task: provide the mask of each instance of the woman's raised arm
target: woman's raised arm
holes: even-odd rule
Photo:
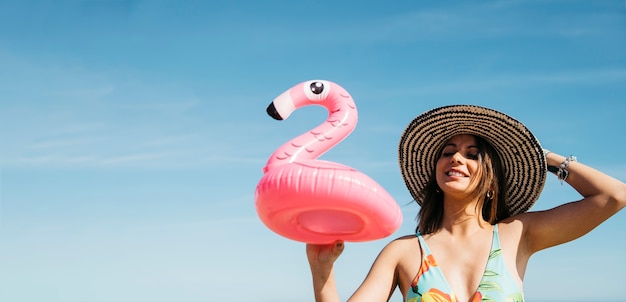
[[[550,152],[545,156],[548,166],[558,167],[564,162],[567,175],[565,181],[584,197],[578,201],[567,203],[549,210],[529,213],[521,215],[520,219],[524,222],[525,228],[524,235],[530,254],[540,250],[579,238],[593,229],[626,206],[626,184],[619,180],[586,165],[557,154]]]

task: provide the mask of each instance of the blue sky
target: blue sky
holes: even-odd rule
[[[414,231],[417,210],[400,177],[397,162],[397,142],[403,129],[417,114],[437,106],[462,103],[492,107],[522,120],[548,149],[564,154],[576,154],[580,160],[626,182],[624,119],[626,111],[626,4],[623,0],[575,1],[386,1],[75,1],[0,1],[0,301],[16,302],[228,301],[234,298],[262,301],[313,301],[304,245],[273,234],[259,220],[254,209],[254,191],[268,156],[282,143],[322,122],[327,113],[320,107],[298,109],[287,121],[277,122],[266,115],[265,109],[272,99],[296,83],[311,79],[332,80],[351,92],[360,111],[357,130],[321,158],[352,166],[378,181],[396,199],[404,214],[403,226],[387,239],[349,244],[336,266],[340,297],[347,298],[360,283],[380,249],[391,239]],[[621,212],[580,240],[539,253],[531,259],[525,281],[526,298],[531,301],[624,300],[626,273],[626,213]],[[534,210],[544,209],[579,198],[577,193],[551,176]]]

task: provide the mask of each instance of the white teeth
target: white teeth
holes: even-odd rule
[[[449,171],[448,174],[448,176],[452,176],[463,177],[466,176],[462,173],[454,171]]]

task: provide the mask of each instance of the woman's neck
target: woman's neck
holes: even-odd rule
[[[481,208],[478,205],[478,200],[460,200],[444,199],[443,219],[441,229],[454,235],[470,235],[477,231],[490,227],[490,225],[487,221],[483,219]]]

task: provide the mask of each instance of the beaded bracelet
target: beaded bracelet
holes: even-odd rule
[[[543,148],[542,150],[543,150],[544,157],[547,157],[548,154],[553,152],[547,149]]]
[[[548,166],[548,171],[549,171],[556,174],[558,178],[561,182],[561,184],[566,180],[569,174],[568,168],[571,162],[577,161],[576,157],[572,155],[569,155],[558,167],[554,166]]]

